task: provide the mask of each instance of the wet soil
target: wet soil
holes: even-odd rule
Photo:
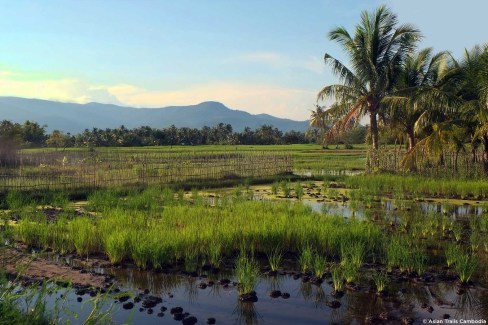
[[[69,282],[73,284],[90,286],[95,287],[101,287],[108,281],[105,275],[89,272],[85,269],[60,264],[48,259],[33,256],[25,251],[25,249],[19,249],[6,247],[1,249],[0,260],[0,265],[4,268],[7,273],[16,276],[21,276],[32,281],[37,281],[47,279],[58,281]],[[91,263],[96,263],[96,260],[92,260]]]

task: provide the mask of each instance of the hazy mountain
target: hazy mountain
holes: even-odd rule
[[[174,106],[158,108],[136,108],[97,103],[77,104],[35,99],[30,99],[14,97],[0,97],[0,120],[9,120],[22,123],[28,120],[48,125],[48,132],[56,129],[73,133],[81,132],[86,128],[115,128],[123,125],[128,128],[147,126],[158,128],[168,127],[173,124],[177,127],[185,127],[200,128],[204,126],[213,126],[219,123],[231,124],[235,131],[241,131],[247,126],[253,129],[257,128],[264,124],[271,125],[283,131],[295,130],[304,132],[308,126],[308,121],[296,121],[274,117],[267,114],[261,114],[255,115],[242,111],[230,109],[218,102],[204,102],[196,105],[184,106]]]

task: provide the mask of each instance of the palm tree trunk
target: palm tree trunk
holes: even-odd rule
[[[378,130],[377,115],[376,111],[370,111],[370,130],[372,142],[372,146],[374,150],[378,150],[379,149],[378,136]]]
[[[407,130],[408,146],[408,151],[411,151],[415,145],[415,139],[413,130],[409,130],[411,129]]]
[[[483,162],[483,167],[484,175],[487,176],[488,176],[488,135],[484,135],[482,138],[483,146],[483,154],[482,158]]]

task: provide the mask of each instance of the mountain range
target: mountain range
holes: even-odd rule
[[[183,106],[173,106],[157,108],[137,108],[97,103],[78,104],[36,99],[31,99],[15,97],[0,97],[0,120],[9,120],[15,122],[22,123],[28,120],[47,126],[46,130],[51,131],[56,129],[74,134],[81,132],[85,129],[100,128],[116,128],[123,125],[127,128],[133,128],[143,126],[149,126],[155,128],[164,128],[173,125],[180,127],[202,128],[204,126],[213,126],[219,123],[231,124],[234,131],[242,131],[246,126],[255,129],[263,125],[270,125],[284,132],[292,130],[304,132],[309,125],[309,121],[297,121],[275,117],[267,114],[260,114],[254,115],[244,111],[230,109],[221,103],[209,101],[195,105]]]

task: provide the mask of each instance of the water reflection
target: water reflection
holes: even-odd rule
[[[264,320],[259,314],[257,310],[256,305],[253,303],[242,302],[238,301],[233,312],[233,314],[237,316],[235,324],[255,325],[259,324],[259,320]]]

